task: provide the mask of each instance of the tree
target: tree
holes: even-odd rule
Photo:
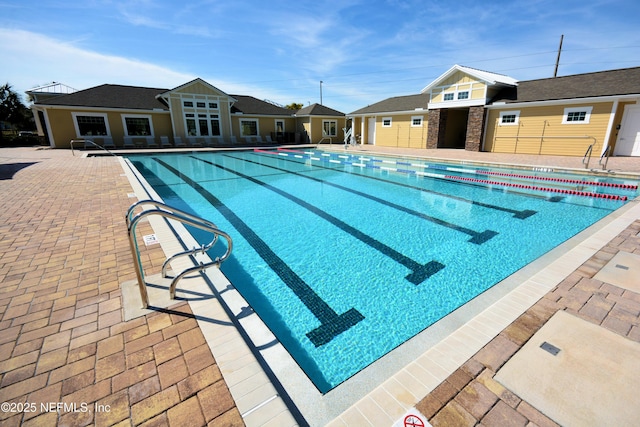
[[[302,107],[303,109],[303,104],[301,103],[292,103],[285,106],[285,108],[292,110],[296,110],[296,111],[301,109]]]
[[[31,112],[21,101],[19,95],[14,91],[9,83],[6,84],[0,87],[0,123],[11,129],[30,130],[35,130],[35,126]],[[2,138],[2,134],[0,131],[0,138]]]

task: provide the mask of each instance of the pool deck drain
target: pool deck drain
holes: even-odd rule
[[[260,366],[235,353],[244,341],[233,324],[211,308],[213,299],[195,298],[194,302],[180,302],[168,312],[159,311],[127,322],[123,319],[120,284],[135,279],[122,216],[131,203],[132,185],[122,176],[122,168],[114,158],[73,158],[67,150],[4,149],[0,149],[0,165],[30,163],[0,183],[0,192],[6,207],[0,214],[0,280],[3,284],[0,294],[0,400],[8,402],[86,402],[110,407],[110,412],[73,412],[0,413],[3,425],[40,424],[105,424],[154,422],[169,425],[220,423],[231,425],[293,425],[290,414]],[[496,372],[560,309],[640,343],[640,294],[595,277],[617,253],[640,254],[638,201],[631,201],[623,224],[619,216],[601,227],[608,235],[588,237],[586,248],[576,247],[575,268],[567,273],[557,265],[510,297],[521,309],[512,312],[510,304],[496,304],[494,312],[486,312],[486,322],[465,323],[461,332],[432,350],[432,357],[417,359],[330,422],[335,426],[361,422],[365,425],[392,425],[415,407],[434,425],[502,425],[505,419],[513,425],[557,425],[542,410],[493,379]],[[415,153],[459,159],[581,167],[579,158],[498,155],[450,150],[397,151],[393,154]],[[156,234],[160,244],[148,247],[142,263],[156,272],[164,259],[162,246],[168,238],[147,224],[141,224],[144,234]],[[608,166],[619,171],[640,172],[640,160],[631,158],[612,158]],[[625,260],[611,264],[617,273],[634,267]],[[218,355],[204,339],[210,333],[217,337]],[[225,357],[232,363],[224,378],[218,363]],[[191,308],[206,310],[210,317],[198,320]],[[243,400],[227,390],[243,386]],[[247,324],[253,322],[251,314],[242,320]],[[545,282],[549,277],[556,281],[555,286]],[[528,297],[535,303],[526,309]],[[424,370],[429,365],[437,375]]]

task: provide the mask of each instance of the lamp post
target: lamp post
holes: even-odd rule
[[[323,81],[320,81],[320,105],[324,104],[323,103],[322,96],[322,87]]]

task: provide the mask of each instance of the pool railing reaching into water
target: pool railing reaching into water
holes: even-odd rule
[[[151,215],[158,215],[179,221],[183,223],[204,230],[214,235],[210,243],[204,244],[199,248],[195,248],[174,254],[166,259],[162,267],[162,276],[167,278],[167,267],[170,262],[179,257],[199,253],[204,253],[215,245],[220,235],[228,242],[226,252],[221,256],[208,263],[202,263],[186,269],[174,276],[169,289],[171,299],[175,299],[176,287],[179,280],[189,274],[202,271],[212,266],[218,266],[230,256],[233,247],[232,238],[226,233],[218,229],[216,225],[211,222],[155,200],[142,200],[132,205],[127,211],[126,218],[129,241],[132,252],[143,308],[147,308],[149,304],[145,278],[136,237],[136,226],[141,219]],[[133,216],[136,209],[143,205],[152,205],[153,207]]]

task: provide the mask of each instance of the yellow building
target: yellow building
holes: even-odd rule
[[[352,122],[353,135],[359,143],[375,145],[397,147],[426,148],[427,129],[428,97],[421,94],[419,95],[400,96],[387,99],[358,110],[348,115]]]
[[[71,93],[55,95],[49,92],[35,90],[27,92],[35,101],[31,108],[35,116],[39,135],[44,137],[51,147],[68,148],[72,140],[89,140],[109,148],[214,146],[253,145],[261,143],[295,143],[320,142],[313,131],[322,130],[325,122],[334,124],[326,128],[331,131],[344,127],[344,114],[323,106],[306,111],[297,118],[296,111],[246,95],[230,95],[199,78],[172,89],[161,89],[107,84]]]
[[[509,153],[546,154],[582,156],[589,150],[594,155],[608,154],[640,156],[640,67],[528,81],[517,81],[511,77],[455,65],[422,90],[420,94],[390,98],[347,114],[353,124],[354,134],[360,143],[396,147],[429,148],[462,148],[473,151],[487,151]]]
[[[308,135],[311,143],[337,143],[344,144],[344,131],[346,119],[343,113],[320,104],[315,103],[296,111],[297,127],[297,132]]]

